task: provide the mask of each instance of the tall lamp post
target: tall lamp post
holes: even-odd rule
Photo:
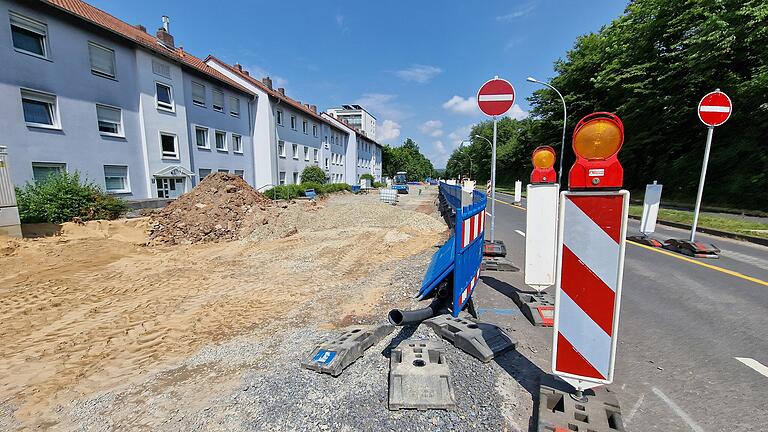
[[[537,83],[545,86],[553,90],[560,98],[562,102],[563,106],[564,115],[563,120],[563,128],[561,146],[559,166],[558,181],[561,185],[561,188],[564,183],[563,178],[563,168],[564,150],[564,146],[566,134],[567,110],[565,101],[561,93],[554,87],[550,84],[546,82],[540,81],[530,76],[526,78],[528,82]]]
[[[470,153],[466,153],[466,155],[469,161],[470,166],[469,169],[469,174],[470,180],[472,177],[472,160],[470,155],[468,154]],[[463,149],[464,143],[468,143],[467,142],[471,143],[471,141],[467,140],[462,140],[459,147],[462,149]]]

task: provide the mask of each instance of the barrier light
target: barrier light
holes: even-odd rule
[[[554,183],[556,180],[556,173],[553,168],[556,158],[554,149],[550,146],[539,146],[532,152],[532,162],[534,169],[531,174],[530,181],[532,183]]]
[[[618,160],[617,155],[623,143],[624,137],[624,130],[623,125],[619,117],[612,113],[604,112],[597,112],[588,115],[581,119],[574,130],[572,142],[574,152],[577,158],[569,174],[569,189],[620,189],[623,182],[623,169]]]

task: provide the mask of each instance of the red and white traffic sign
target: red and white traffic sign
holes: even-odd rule
[[[478,106],[482,112],[489,116],[496,116],[503,115],[514,105],[515,93],[513,86],[506,80],[497,77],[486,82],[480,89],[477,95]]]
[[[711,127],[719,126],[726,122],[730,117],[732,110],[732,104],[730,98],[724,93],[718,90],[709,93],[703,97],[698,106],[698,116],[703,123]]]
[[[556,282],[556,298],[553,343],[552,366],[553,373],[559,376],[579,390],[586,389],[613,382],[623,270],[629,194],[626,190],[615,192],[563,192],[560,197],[558,228],[558,252]]]

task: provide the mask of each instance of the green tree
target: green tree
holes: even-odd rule
[[[324,184],[326,181],[326,174],[319,166],[315,165],[310,165],[303,170],[301,174],[301,183],[313,183]]]
[[[392,177],[399,171],[406,171],[408,180],[411,181],[422,181],[428,177],[434,177],[436,173],[431,161],[422,154],[416,142],[408,137],[400,147],[384,146],[382,155],[383,171],[385,175]]]

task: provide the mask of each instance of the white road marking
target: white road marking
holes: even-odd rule
[[[654,387],[652,391],[668,405],[694,432],[705,432],[702,428],[696,424],[694,420],[673,401],[663,393],[659,389]]]
[[[747,358],[733,357],[737,360],[761,374],[768,377],[768,367],[762,364],[756,360],[751,358]]]
[[[516,233],[524,237],[526,236],[525,232],[524,232],[520,230],[515,230]]]
[[[627,422],[630,422],[633,417],[636,413],[642,403],[644,399],[645,394],[643,393],[635,404],[630,411],[627,417],[626,418]]]

